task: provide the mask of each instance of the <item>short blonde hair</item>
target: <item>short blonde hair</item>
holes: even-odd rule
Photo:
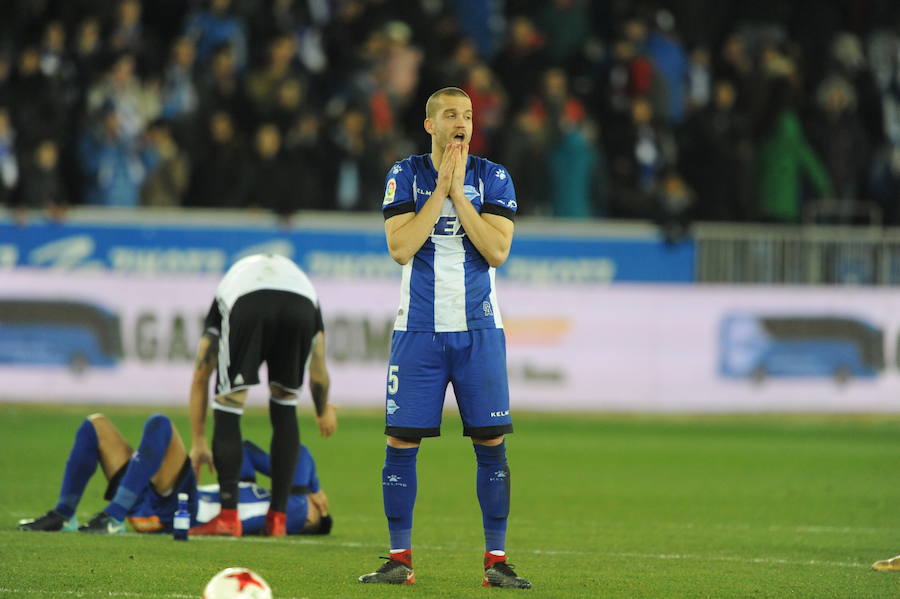
[[[444,87],[433,93],[428,99],[425,106],[425,114],[426,118],[433,118],[437,109],[437,103],[438,99],[444,96],[453,96],[469,98],[468,94],[463,90],[457,87]]]

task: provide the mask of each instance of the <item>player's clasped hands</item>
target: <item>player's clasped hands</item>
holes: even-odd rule
[[[441,160],[441,163],[438,169],[438,176],[437,185],[438,189],[445,189],[449,191],[452,182],[452,178],[456,169],[455,168],[459,158],[459,151],[455,148],[458,146],[452,142],[447,144]]]
[[[446,145],[438,172],[438,189],[446,188],[451,192],[457,192],[462,195],[466,172],[465,166],[467,162],[469,146],[468,142],[460,143],[452,141]]]
[[[453,144],[453,151],[457,156],[456,166],[453,173],[451,181],[451,195],[457,195],[453,192],[459,193],[460,197],[464,197],[463,190],[465,179],[469,145],[467,142],[459,144]]]

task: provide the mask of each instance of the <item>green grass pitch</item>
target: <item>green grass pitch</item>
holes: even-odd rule
[[[508,546],[511,561],[535,586],[530,592],[480,587],[482,540],[474,483],[474,457],[453,411],[445,416],[444,437],[425,441],[419,455],[419,489],[414,531],[416,586],[378,587],[357,584],[356,577],[375,568],[388,547],[379,482],[383,455],[382,416],[374,412],[342,410],[339,433],[330,440],[319,439],[307,408],[301,415],[301,433],[317,460],[321,480],[331,499],[335,527],[331,537],[223,539],[196,538],[177,544],[167,536],[130,534],[111,538],[69,534],[25,533],[13,530],[18,518],[38,515],[54,505],[64,462],[76,426],[91,407],[3,405],[0,433],[0,597],[27,598],[119,597],[136,599],[198,597],[206,581],[219,569],[234,565],[250,567],[266,577],[280,599],[425,598],[479,598],[522,593],[535,598],[860,598],[900,596],[900,575],[870,571],[871,562],[900,552],[900,417],[741,416],[657,416],[516,414],[516,433],[507,441],[514,483]],[[102,408],[134,444],[150,408]],[[244,417],[244,436],[267,445],[269,433],[266,412],[251,408]],[[98,471],[78,511],[82,522],[102,507],[103,477]],[[185,438],[188,432],[186,409],[166,409]]]

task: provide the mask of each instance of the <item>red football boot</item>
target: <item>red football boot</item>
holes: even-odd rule
[[[265,527],[266,535],[272,537],[282,537],[286,536],[286,513],[277,511],[269,510],[266,515]]]
[[[216,517],[205,523],[189,529],[189,535],[205,535],[242,537],[242,524],[238,516],[237,509],[222,509]]]

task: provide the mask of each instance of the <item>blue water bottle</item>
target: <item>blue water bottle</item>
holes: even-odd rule
[[[190,513],[188,507],[189,494],[185,493],[178,493],[178,508],[174,515],[173,528],[174,529],[173,536],[174,540],[179,541],[188,541],[188,530],[190,526]]]

